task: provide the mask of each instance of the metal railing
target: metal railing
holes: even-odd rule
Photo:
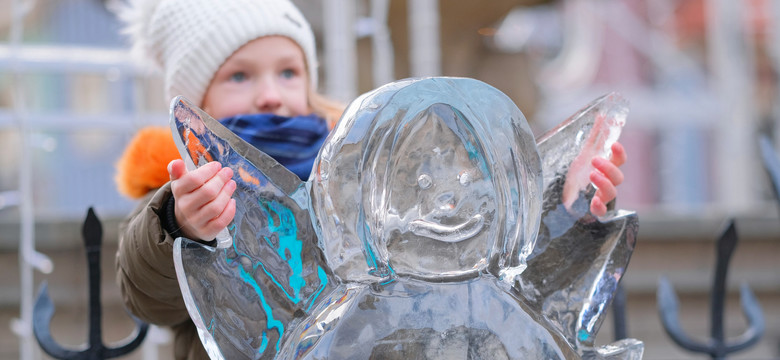
[[[49,355],[57,359],[82,360],[94,360],[114,358],[122,356],[131,352],[139,346],[146,336],[149,326],[128,313],[135,323],[137,328],[136,332],[121,344],[114,347],[108,347],[103,343],[101,320],[102,308],[100,298],[100,280],[101,276],[100,257],[102,242],[102,226],[93,209],[90,207],[83,225],[82,232],[86,253],[88,267],[89,289],[89,323],[88,344],[80,349],[73,349],[57,344],[50,332],[50,324],[55,311],[54,305],[49,296],[46,281],[41,285],[34,308],[33,319],[33,330],[39,345]]]

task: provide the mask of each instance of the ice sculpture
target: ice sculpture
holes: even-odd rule
[[[636,214],[617,211],[600,220],[577,209],[593,196],[593,187],[585,183],[567,184],[589,165],[576,159],[607,148],[617,139],[627,107],[615,94],[599,99],[540,140],[538,147],[522,114],[503,92],[476,80],[458,78],[428,78],[396,81],[353,100],[320,152],[309,181],[304,182],[181,97],[174,100],[171,109],[171,125],[182,156],[197,166],[216,160],[235,169],[237,214],[229,230],[232,238],[223,249],[179,237],[174,248],[175,265],[187,308],[212,359],[460,359],[640,359],[644,350],[641,342],[629,339],[596,348],[594,338],[633,249],[637,227]],[[563,205],[564,187],[575,195],[573,200]]]

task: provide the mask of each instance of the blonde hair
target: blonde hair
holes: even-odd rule
[[[309,88],[308,93],[308,102],[314,114],[315,114],[323,118],[327,121],[329,129],[333,129],[333,128],[340,118],[345,109],[344,105],[333,100],[329,99]]]

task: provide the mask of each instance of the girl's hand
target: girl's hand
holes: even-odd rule
[[[619,142],[615,142],[611,147],[612,155],[610,160],[600,157],[595,157],[590,161],[595,169],[590,173],[589,178],[596,188],[598,188],[590,204],[590,212],[597,216],[602,216],[606,214],[607,210],[606,204],[616,198],[617,194],[616,186],[622,183],[624,177],[622,171],[618,168],[626,162],[627,158],[625,150]]]
[[[219,232],[228,225],[235,215],[236,207],[235,201],[231,197],[236,188],[236,182],[232,180],[233,172],[231,168],[223,168],[219,162],[211,162],[195,170],[188,172],[183,161],[178,159],[170,162],[168,166],[168,171],[170,175],[172,192],[175,199],[175,217],[183,235],[190,239],[206,241],[214,239]]]

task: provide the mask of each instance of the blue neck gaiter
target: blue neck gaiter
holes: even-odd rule
[[[271,156],[278,162],[297,175],[304,181],[308,180],[315,159],[328,133],[328,127],[326,121],[318,116],[312,115],[292,117],[286,117],[269,114],[254,114],[252,115],[240,115],[220,120],[223,125],[256,148]]]

